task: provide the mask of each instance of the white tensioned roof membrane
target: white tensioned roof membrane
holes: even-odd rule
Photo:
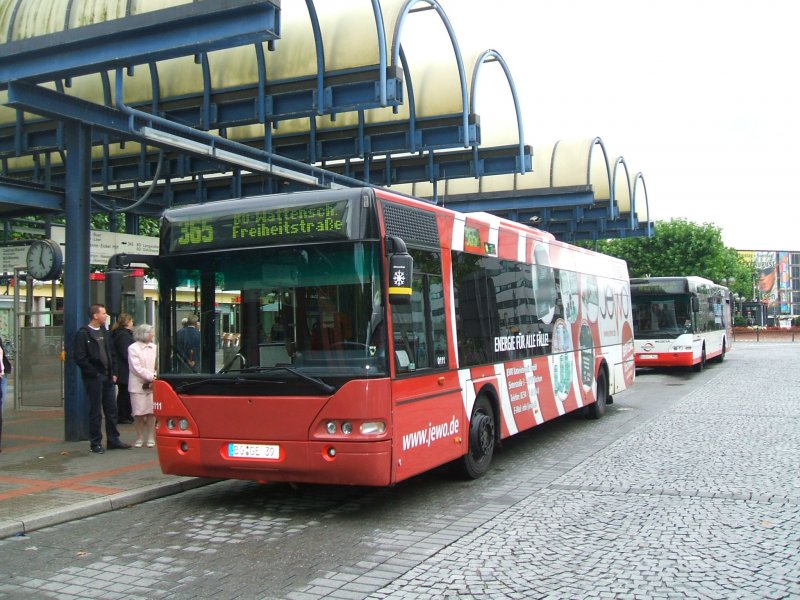
[[[467,99],[462,98],[462,88],[456,53],[444,22],[436,10],[408,13],[408,9],[428,5],[427,0],[382,0],[380,4],[385,36],[385,51],[388,64],[392,64],[397,41],[401,40],[414,93],[416,118],[461,115],[469,97],[476,60],[485,49],[475,47],[461,48]],[[370,0],[328,0],[315,3],[323,43],[326,73],[378,65],[380,47],[376,21]],[[317,59],[311,20],[305,0],[281,0],[281,36],[272,52],[265,50],[267,82],[274,83],[317,75]],[[5,23],[7,29],[12,7],[21,2],[11,37],[15,39],[57,31],[63,28],[68,0],[0,0],[0,27]],[[234,89],[258,82],[258,66],[253,46],[249,45],[208,53],[212,90]],[[166,101],[203,93],[202,66],[189,56],[157,63],[159,100]],[[87,24],[124,15],[126,0],[75,0],[69,23]],[[497,142],[491,131],[517,131],[509,82],[503,77],[501,85],[506,91],[508,102],[500,111],[487,110],[482,117],[483,146]],[[148,103],[153,97],[152,82],[148,67],[136,67],[132,76],[125,75],[123,93],[125,104]],[[74,78],[65,93],[100,104],[104,102],[101,77],[94,74]],[[404,83],[404,103],[396,111],[391,107],[367,110],[364,115],[365,124],[398,123],[410,119],[409,92]],[[358,126],[358,112],[315,117],[317,131]],[[227,128],[227,137],[239,141],[261,140],[264,136],[264,125],[253,125]],[[300,134],[310,132],[310,118],[281,120],[274,135]],[[132,13],[165,7],[164,1],[133,1]],[[123,150],[113,144],[111,155],[138,155],[138,144],[126,143]],[[12,124],[16,118],[15,110],[0,105],[0,124]],[[494,114],[508,116],[509,127],[488,127]],[[111,90],[115,89],[116,73],[109,72]],[[520,143],[516,133],[502,144]],[[25,121],[38,120],[38,116],[26,113]],[[405,13],[402,28],[397,31],[398,22]],[[467,40],[473,45],[480,41],[473,37]],[[6,99],[6,92],[0,92],[0,102]],[[30,158],[18,166],[30,165]],[[170,4],[186,3],[179,0],[173,0]]]
[[[630,173],[623,157],[609,161],[605,147],[599,137],[575,140],[561,141],[547,145],[536,145],[533,149],[533,172],[522,174],[492,175],[479,178],[467,178],[447,179],[439,184],[438,193],[448,197],[486,193],[561,188],[576,186],[590,186],[597,202],[611,201],[611,190],[613,184],[614,195],[613,199],[621,215],[628,215],[633,210],[640,223],[648,221],[647,195],[642,173]],[[432,182],[411,183],[391,187],[397,191],[422,198],[431,198],[435,195]]]
[[[380,0],[387,64],[397,60],[401,41],[408,69],[403,71],[413,86],[416,118],[460,115],[471,97],[475,103],[466,110],[480,115],[482,146],[519,144],[513,95],[507,76],[496,59],[481,65],[488,36],[500,40],[504,32],[485,32],[476,36],[474,23],[452,22],[462,60],[467,98],[463,97],[456,50],[438,10],[408,11],[419,8],[432,8],[428,0]],[[597,201],[609,200],[612,181],[620,213],[630,212],[632,199],[643,195],[646,201],[634,203],[636,214],[642,223],[647,218],[646,194],[641,173],[630,177],[621,158],[610,164],[601,141],[595,138],[534,147],[534,169],[532,173],[449,180],[443,172],[447,195],[591,185]],[[68,29],[124,17],[128,1],[132,15],[185,4],[193,0],[0,0],[0,43],[63,30],[69,13]],[[320,25],[326,73],[379,65],[380,43],[375,14],[370,0],[327,0],[314,3]],[[272,83],[316,76],[318,68],[311,18],[305,0],[281,0],[281,37],[270,52],[264,43],[267,82]],[[258,81],[258,65],[253,45],[249,45],[208,53],[212,89],[216,91],[251,86]],[[165,101],[203,93],[202,67],[190,56],[158,62],[158,99]],[[138,66],[122,83],[125,104],[149,103],[153,98],[152,78],[147,66]],[[410,94],[404,79],[404,103],[395,110],[391,107],[366,110],[363,117],[366,125],[408,121],[410,117]],[[100,104],[105,102],[100,74],[75,77],[64,93]],[[317,132],[357,126],[358,112],[314,117]],[[242,142],[264,139],[264,125],[256,124],[227,129],[227,137]],[[310,132],[310,118],[281,120],[273,135],[301,134]],[[433,196],[432,183],[419,183],[395,188],[422,197]],[[0,126],[16,122],[16,111],[3,105],[8,92],[0,92]],[[139,155],[139,143],[126,142],[124,149],[117,144],[110,145],[111,156]],[[9,171],[31,168],[33,158],[26,156],[8,159]],[[93,147],[93,158],[102,158],[103,147]],[[110,89],[114,91],[116,75],[109,71]],[[62,162],[56,151],[50,156],[53,165]],[[25,113],[25,121],[40,120],[39,116]],[[473,90],[473,74],[481,69]],[[7,31],[15,9],[13,29]]]

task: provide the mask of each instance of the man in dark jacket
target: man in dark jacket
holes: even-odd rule
[[[193,314],[188,317],[186,326],[182,327],[177,334],[177,353],[179,358],[180,370],[184,372],[196,373],[200,371],[200,354],[201,338],[198,326],[198,317]]]
[[[75,360],[81,371],[90,407],[90,420],[89,427],[90,449],[93,453],[104,454],[102,443],[102,413],[105,413],[105,425],[108,449],[130,449],[130,445],[120,440],[117,424],[116,392],[115,388],[116,376],[116,360],[109,332],[105,326],[107,315],[104,305],[94,303],[89,309],[90,323],[78,330],[75,337],[74,354]]]

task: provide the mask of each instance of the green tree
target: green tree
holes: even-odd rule
[[[630,277],[657,276],[700,276],[716,282],[728,281],[728,286],[734,292],[747,297],[751,296],[754,267],[743,260],[737,251],[724,245],[720,229],[715,225],[706,223],[699,225],[684,219],[656,222],[655,232],[652,237],[623,238],[600,241],[597,246],[598,251],[627,260]]]

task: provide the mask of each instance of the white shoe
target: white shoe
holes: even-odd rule
[[[137,448],[141,448],[143,445],[143,440],[139,439],[137,439],[134,444],[135,447]]]
[[[148,440],[146,445],[149,448],[155,447],[156,443],[154,440]]]

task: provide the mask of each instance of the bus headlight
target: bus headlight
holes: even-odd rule
[[[336,423],[333,421],[328,421],[326,424],[326,429],[327,433],[332,435],[336,433]]]
[[[167,428],[170,430],[174,430],[176,426],[175,419],[173,418],[168,418],[166,422]]]
[[[179,420],[178,425],[179,429],[182,431],[187,431],[189,427],[189,423],[187,419],[183,418]]]
[[[360,425],[360,433],[367,435],[379,435],[385,433],[386,429],[385,423],[381,421],[377,421],[373,422],[365,422]]]
[[[346,435],[350,435],[351,434],[353,429],[352,427],[352,423],[348,421],[347,421],[342,424],[342,433]]]

